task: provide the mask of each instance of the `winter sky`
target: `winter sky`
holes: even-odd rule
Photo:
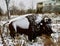
[[[24,4],[26,10],[27,9],[32,7],[32,1],[33,1],[33,7],[36,8],[36,4],[39,2],[44,1],[46,0],[14,0],[10,0],[9,6],[10,8],[13,4],[19,8],[20,8],[19,3],[23,2],[22,3]],[[6,11],[6,7],[5,0],[0,0],[0,7],[4,10],[2,11]]]

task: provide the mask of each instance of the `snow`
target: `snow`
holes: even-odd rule
[[[60,28],[60,24],[51,24],[52,28],[53,31],[56,32],[60,32],[59,30]]]
[[[44,46],[44,44],[42,43],[40,44],[36,42],[31,44],[27,43],[27,46]]]
[[[60,20],[60,17],[56,17],[56,18],[53,19],[55,20]]]
[[[24,29],[28,29],[29,27],[29,22],[27,18],[23,18],[18,20],[14,22],[13,21],[13,25],[15,29],[15,31],[17,26],[18,26]]]
[[[1,35],[0,37],[0,46],[3,46],[2,41]]]
[[[2,26],[6,23],[8,22],[6,21],[0,21],[0,25]]]
[[[24,14],[26,15],[21,15],[15,18],[9,20],[9,23],[13,22],[11,21],[16,21],[16,20],[24,18],[29,15],[33,15],[31,14]]]
[[[59,33],[57,31],[56,33],[52,33],[51,35],[53,39],[54,42],[57,42],[59,37],[60,37]]]
[[[10,18],[12,19],[18,17],[20,15],[11,15]]]
[[[3,46],[3,44],[0,44],[0,46]]]
[[[42,14],[38,14],[37,18],[35,22],[38,24],[42,19]]]

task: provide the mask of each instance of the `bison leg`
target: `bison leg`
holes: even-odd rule
[[[9,28],[11,37],[13,37],[14,39],[15,34],[15,30],[12,24],[13,23],[12,21],[9,25]]]
[[[14,38],[16,33],[13,31],[11,32],[10,33],[11,37]]]
[[[28,36],[28,39],[31,41],[36,39],[36,35],[35,32],[32,32],[31,35]]]
[[[32,41],[32,37],[30,36],[28,36],[29,41]]]

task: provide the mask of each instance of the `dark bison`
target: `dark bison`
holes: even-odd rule
[[[27,35],[29,40],[32,41],[32,39],[34,39],[38,36],[42,36],[40,35],[45,34],[49,36],[50,36],[53,31],[52,30],[49,24],[51,24],[51,19],[47,17],[42,18],[42,16],[40,15],[26,15],[28,16],[23,16],[18,19],[15,20],[10,22],[9,24],[9,28],[11,37],[13,37],[13,39],[16,33],[23,34]]]

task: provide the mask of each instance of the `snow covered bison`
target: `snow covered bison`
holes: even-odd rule
[[[43,34],[50,36],[53,31],[52,30],[50,26],[51,22],[51,19],[47,17],[46,16],[42,18],[42,14],[38,15],[40,14],[36,15],[28,15],[20,16],[10,21],[9,26],[10,34],[12,38],[13,36],[13,39],[16,33],[23,34],[27,35],[29,40],[32,41],[32,38],[34,40],[37,36],[41,36]]]

